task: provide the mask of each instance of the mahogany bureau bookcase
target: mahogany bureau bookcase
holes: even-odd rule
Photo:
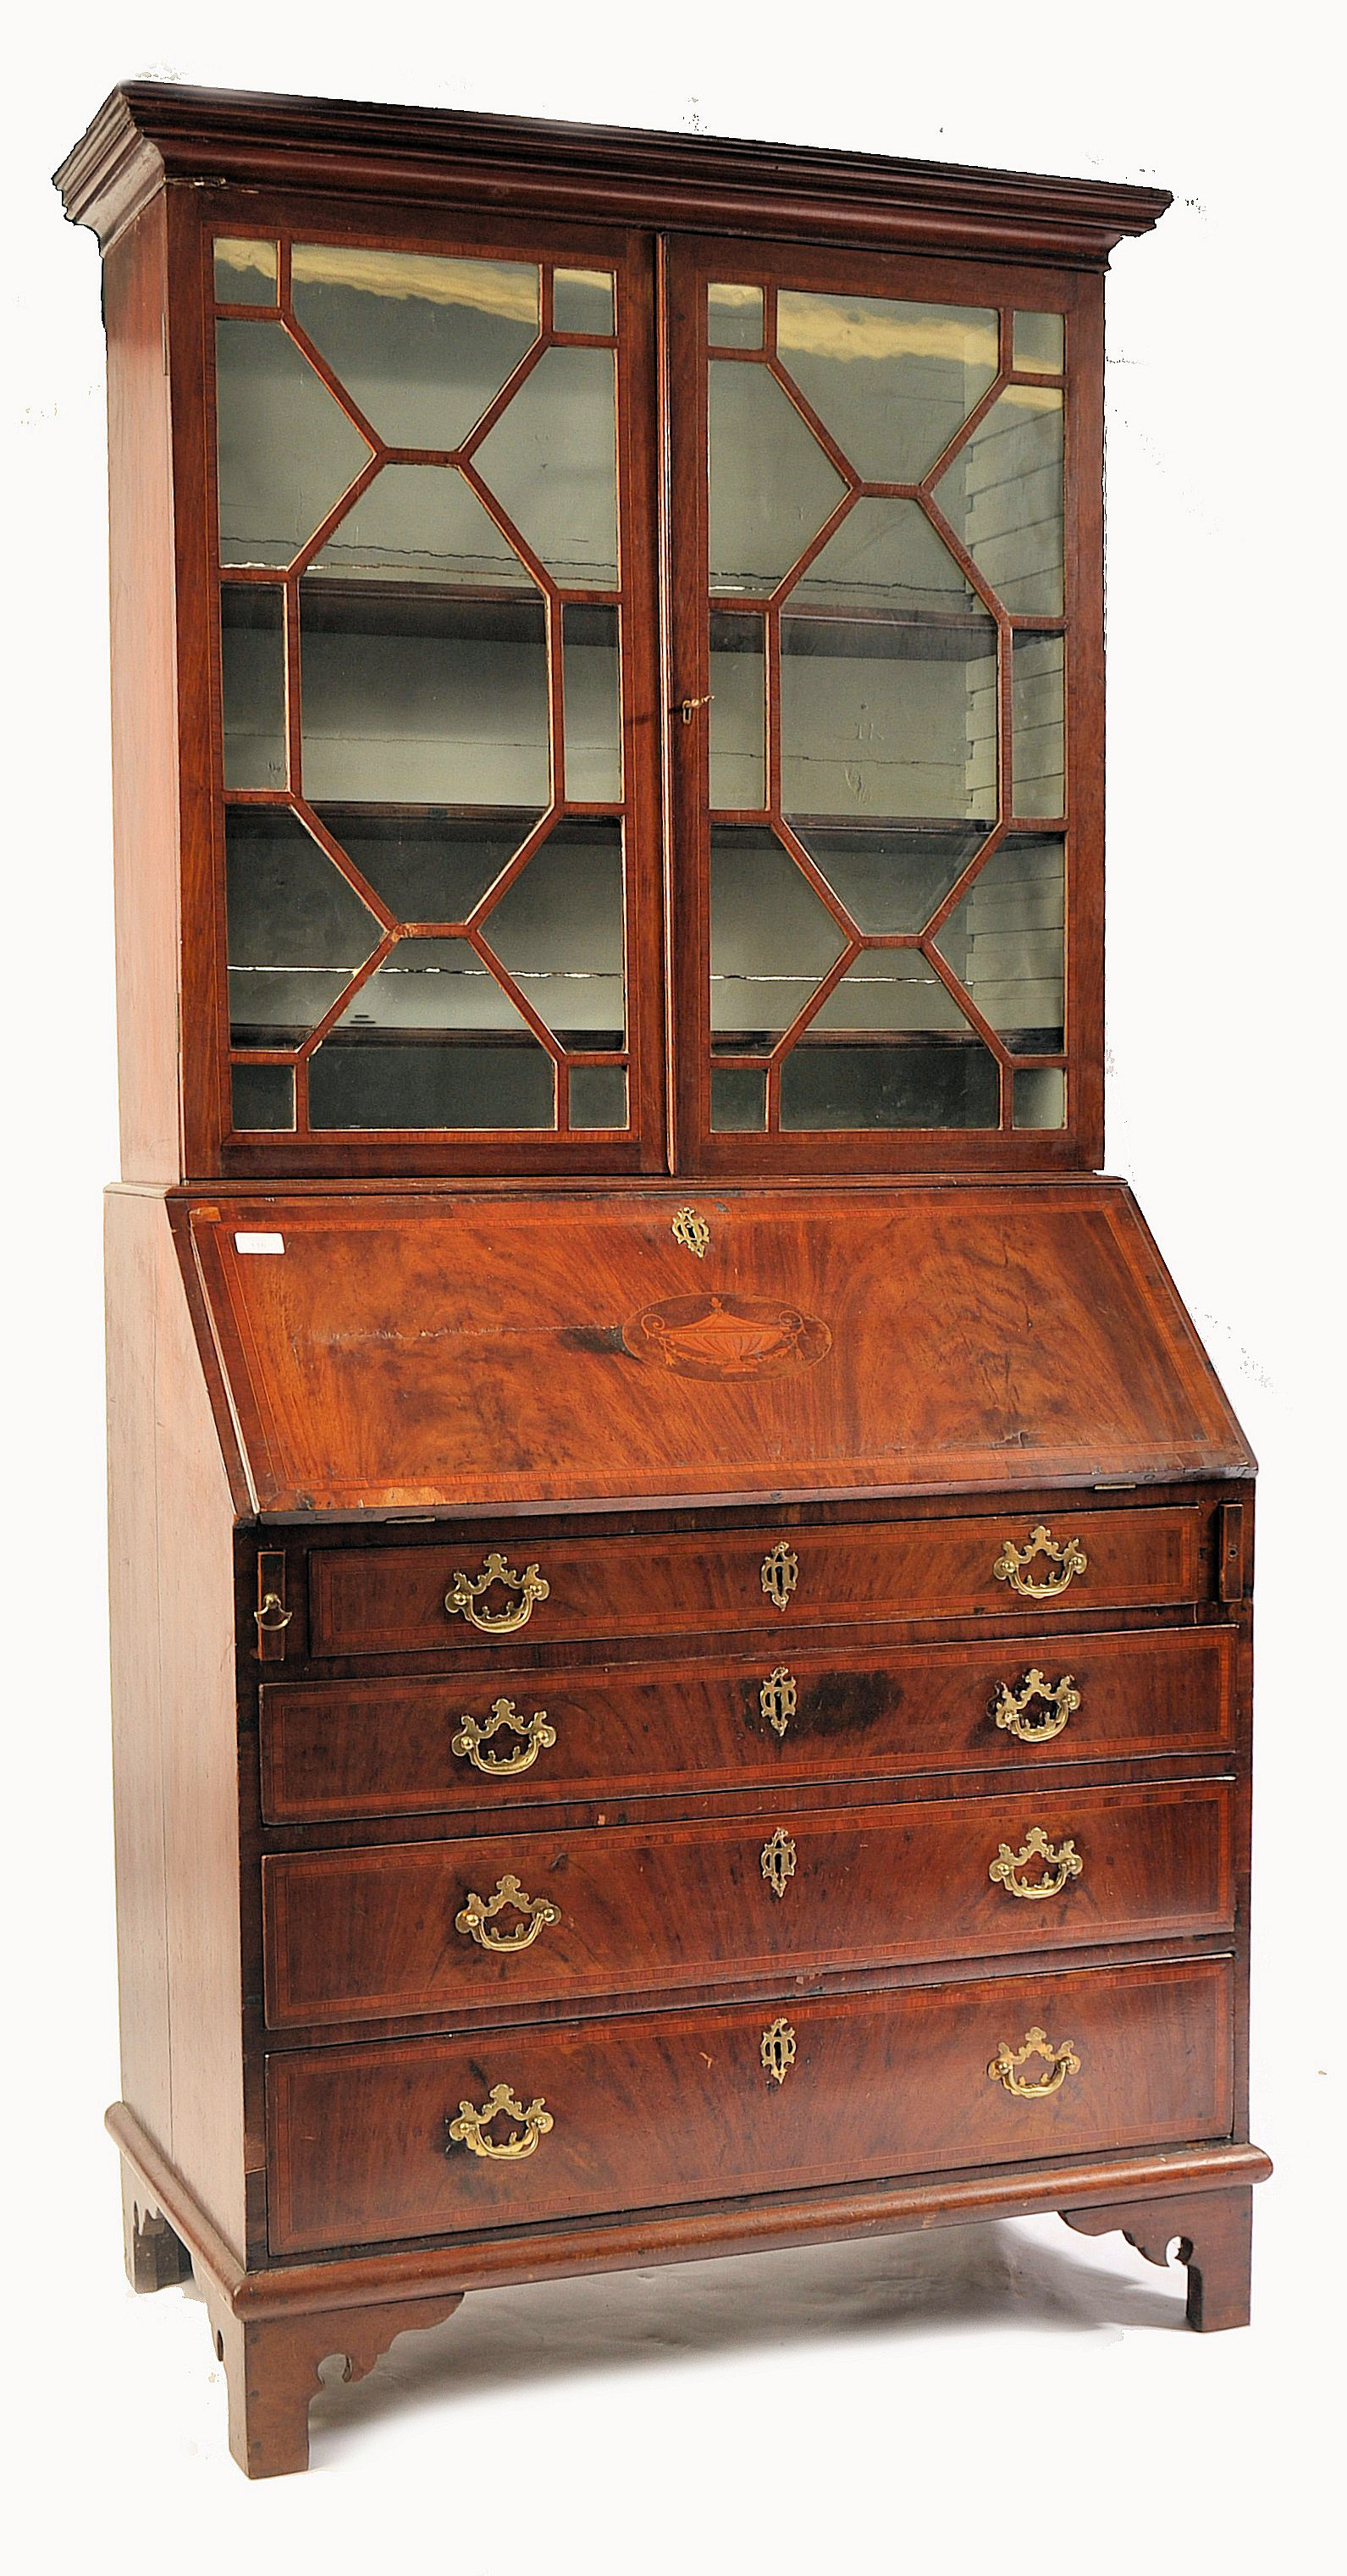
[[[744,144],[136,84],[113,95],[58,176],[68,213],[100,236],[109,350],[116,877],[124,1178],[108,1202],[115,1763],[125,2100],[112,2110],[137,2287],[198,2275],[228,2381],[232,2447],[252,2475],[302,2468],[319,2362],[339,2352],[351,2373],[488,2285],[1019,2212],[1181,2253],[1196,2327],[1246,2320],[1252,2183],[1245,2075],[1253,1462],[1132,1199],[1102,1162],[1102,305],[1108,252],[1164,211],[1160,192]]]

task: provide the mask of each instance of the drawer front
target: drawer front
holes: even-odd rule
[[[270,2244],[278,2255],[823,2185],[1228,2136],[1232,2117],[1232,1963],[1211,1959],[1150,1967],[1014,1976],[931,1988],[638,2016],[625,2019],[271,2055],[267,2077]],[[478,2148],[515,2142],[524,2153],[487,2155]]]
[[[610,1995],[743,1976],[952,1958],[982,1958],[1143,1936],[1220,1931],[1233,1926],[1230,1783],[1217,1781],[1101,1791],[1064,1788],[1007,1796],[792,1814],[786,1801],[755,1818],[614,1828],[271,1856],[263,1861],[267,2018],[272,2027]]]
[[[262,1813],[272,1823],[547,1804],[578,1795],[609,1798],[965,1766],[1006,1766],[1226,1748],[1233,1743],[1235,1631],[1187,1628],[887,1649],[794,1647],[779,1665],[768,1656],[606,1668],[465,1669],[461,1676],[264,1685],[261,1694]]]
[[[314,1551],[310,1561],[311,1648],[317,1656],[480,1649],[484,1638],[507,1654],[513,1643],[762,1629],[781,1635],[825,1621],[992,1615],[1065,1603],[1114,1609],[1188,1602],[1197,1598],[1203,1508],[1195,1505],[1057,1514],[1043,1546],[1032,1545],[1041,1522],[1032,1509],[922,1522],[861,1523],[815,1528],[611,1539],[481,1538],[440,1546]]]

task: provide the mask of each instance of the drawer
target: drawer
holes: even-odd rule
[[[1006,1614],[1063,1604],[1114,1609],[1184,1603],[1198,1598],[1200,1543],[1208,1513],[1199,1505],[1058,1513],[1037,1548],[1038,1513],[1018,1506],[996,1514],[806,1528],[608,1538],[475,1537],[452,1544],[313,1551],[310,1560],[310,1629],[316,1656],[480,1650],[484,1636],[506,1652],[517,1638],[545,1647],[548,1641],[759,1629],[779,1635],[826,1622]]]
[[[1151,1935],[1209,1933],[1233,1926],[1230,1783],[1212,1781],[1090,1791],[1059,1786],[1019,1794],[791,1814],[787,1800],[753,1817],[537,1834],[268,1856],[263,1863],[267,2021],[274,2027],[611,1995],[754,1976],[952,1958],[983,1958]]]
[[[1232,1967],[1221,1958],[1151,1966],[1014,1976],[926,1988],[634,2016],[624,2019],[271,2054],[267,2073],[270,2246],[279,2255],[903,2175],[1209,2140],[1229,2134],[1232,2116]]]
[[[462,1671],[461,1676],[267,1684],[261,1690],[261,1793],[264,1818],[279,1823],[554,1803],[576,1795],[613,1797],[917,1771],[959,1765],[1002,1766],[1229,1748],[1233,1740],[1235,1630],[1191,1627],[884,1649],[783,1645],[789,1662],[739,1656],[686,1663]]]

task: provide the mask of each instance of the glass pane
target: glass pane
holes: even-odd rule
[[[995,624],[916,502],[867,498],[856,503],[790,594],[782,614],[782,788],[785,811],[798,817],[807,840],[809,819],[898,816],[928,819],[991,820],[996,812]]]
[[[711,839],[711,1025],[719,1044],[757,1053],[769,1046],[790,1024],[847,945],[843,932],[780,842],[765,829],[727,826],[713,829]]]
[[[292,1067],[281,1065],[236,1063],[232,1068],[232,1125],[237,1130],[270,1131],[293,1131],[295,1124],[295,1079]]]
[[[1053,375],[1062,373],[1064,365],[1064,317],[1056,313],[1017,313],[1013,323],[1013,365],[1016,370]]]
[[[548,1054],[530,1037],[511,1042],[422,1041],[410,1034],[402,1039],[354,1034],[320,1045],[310,1063],[310,1125],[317,1130],[376,1129],[552,1129],[555,1125],[554,1068]]]
[[[553,279],[553,327],[557,332],[610,336],[614,331],[613,280],[610,272],[557,269]]]
[[[365,1028],[380,1030],[409,1029],[423,1036],[431,1031],[470,1029],[513,1035],[528,1025],[467,939],[413,936],[399,940],[385,961],[359,990],[333,1032],[334,1036]]]
[[[395,582],[435,583],[498,589],[503,586],[537,592],[532,576],[456,467],[429,465],[384,466],[353,504],[309,567],[311,574]]]
[[[619,823],[575,821],[558,824],[482,923],[482,934],[539,1016],[565,1044],[595,1051],[621,1048],[624,1042],[624,929],[622,835]]]
[[[918,502],[904,499],[862,498],[855,503],[790,592],[791,611],[807,607],[843,609],[886,620],[926,617],[985,622],[987,610]]]
[[[936,938],[937,949],[968,990],[981,1013],[1014,1052],[1049,1054],[1063,1047],[1064,842],[1012,835],[994,852]]]
[[[1064,1069],[1041,1067],[1018,1069],[1013,1076],[1013,1122],[1016,1129],[1059,1130],[1066,1124],[1066,1081]]]
[[[286,697],[283,593],[278,589],[252,584],[224,584],[221,589],[222,701],[225,787],[240,790],[283,789],[287,782]]]
[[[216,300],[221,303],[250,305],[275,308],[278,297],[278,248],[274,241],[217,238],[214,247],[214,275]]]
[[[555,1120],[552,1061],[473,949],[462,939],[412,937],[402,941],[355,995],[328,1039],[316,1051],[310,1065],[310,1118],[314,1126],[552,1126]]]
[[[760,286],[736,283],[710,283],[708,287],[708,339],[711,346],[761,349],[763,345],[763,291]]]
[[[935,500],[983,576],[1009,611],[1023,615],[1059,615],[1063,604],[1062,391],[1047,386],[1014,385],[1002,392],[935,487]]]
[[[370,458],[371,450],[295,343],[281,326],[224,318],[217,323],[217,417],[220,561],[237,566],[285,566],[295,557]]]
[[[372,248],[295,244],[292,255],[292,294],[296,318],[375,429],[388,444],[446,450],[460,446],[536,337],[539,321],[539,271],[534,264],[432,256]]]
[[[778,297],[778,356],[863,481],[915,483],[927,473],[995,377],[998,367],[998,314],[994,311],[902,303],[857,296],[782,291]]]
[[[785,1131],[836,1131],[853,1129],[996,1128],[999,1114],[998,1067],[987,1049],[971,1033],[967,1041],[887,1046],[800,1044],[784,1059],[781,1072],[780,1123]]]
[[[569,1113],[572,1128],[594,1129],[603,1128],[625,1130],[628,1124],[627,1073],[622,1067],[593,1066],[572,1066],[569,1075]]]
[[[755,810],[765,805],[765,695],[764,624],[761,617],[713,611],[710,622],[710,687],[709,732],[710,802],[712,809]]]
[[[619,802],[622,795],[620,691],[619,612],[613,608],[566,603],[563,614],[565,783],[567,799],[578,802]]]
[[[410,923],[465,922],[541,817],[539,812],[502,809],[464,814],[414,808],[401,813],[376,807],[324,804],[319,810],[323,822],[398,921]]]
[[[1057,636],[1017,633],[1013,643],[1013,814],[1018,817],[1057,817],[1065,812],[1064,743],[1064,638]]]
[[[301,583],[304,794],[312,801],[545,808],[551,799],[546,613],[540,596],[503,600],[421,596],[388,598],[375,585],[340,585],[325,575],[309,575]]]
[[[851,966],[810,1023],[810,1035],[817,1030],[861,1032],[891,1030],[963,1033],[969,1024],[946,987],[918,949],[868,951]]]
[[[765,1071],[748,1067],[713,1065],[711,1076],[711,1127],[714,1132],[763,1132],[767,1124]]]
[[[878,825],[842,829],[812,824],[803,829],[795,817],[787,817],[860,931],[871,934],[916,933],[923,929],[979,847],[984,834],[952,827],[924,830]]]
[[[295,815],[281,808],[226,808],[227,953],[232,1043],[239,1046],[298,1044],[324,1015],[377,944],[382,928]]]
[[[609,350],[554,346],[546,351],[473,456],[476,469],[552,577],[564,588],[616,589],[618,577],[615,398],[615,354]]]
[[[719,361],[709,366],[710,417],[709,557],[711,590],[748,596],[771,591],[800,556],[843,495],[846,486],[777,381],[762,367]]]

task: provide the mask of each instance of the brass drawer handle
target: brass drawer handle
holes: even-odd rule
[[[253,1614],[256,1625],[260,1633],[269,1635],[283,1631],[290,1623],[294,1615],[293,1610],[283,1608],[279,1594],[274,1591],[266,1591],[261,1606]]]
[[[1081,1695],[1068,1672],[1053,1686],[1037,1666],[1027,1670],[1018,1691],[1002,1682],[987,1711],[997,1728],[1011,1732],[1020,1742],[1035,1743],[1051,1740],[1064,1729],[1072,1714],[1081,1707]],[[1046,1713],[1038,1719],[1031,1718],[1027,1713],[1034,1700],[1042,1703]]]
[[[759,1689],[759,1710],[779,1738],[783,1737],[798,1708],[798,1688],[794,1675],[785,1667],[777,1667],[762,1682]]]
[[[1070,2040],[1053,2049],[1041,2027],[1035,2026],[1028,2030],[1020,2047],[1013,2051],[1003,2040],[987,2068],[987,2076],[1001,2084],[1008,2093],[1020,2099],[1042,2099],[1059,2091],[1067,2076],[1079,2073],[1081,2063]],[[1017,2070],[1033,2057],[1043,2061],[1053,2070],[1043,2080],[1021,2080]]]
[[[794,1840],[783,1827],[778,1827],[768,1842],[761,1848],[760,1863],[763,1878],[777,1898],[784,1896],[786,1885],[795,1874],[797,1863],[797,1852]]]
[[[554,2129],[553,2116],[544,2108],[544,2097],[536,2097],[526,2108],[506,2084],[495,2085],[479,2110],[466,2100],[460,2101],[459,2116],[448,2123],[448,2143],[462,2142],[472,2154],[496,2160],[520,2160],[535,2153],[540,2137]],[[501,2113],[524,2126],[501,2142],[486,2136],[490,2123]]]
[[[772,1600],[778,1610],[784,1610],[797,1587],[799,1576],[798,1558],[788,1542],[782,1539],[774,1545],[763,1560],[761,1568],[761,1582],[763,1593]]]
[[[519,1879],[511,1873],[498,1880],[494,1896],[486,1901],[473,1890],[456,1918],[456,1928],[486,1949],[509,1955],[527,1949],[545,1928],[561,1921],[560,1911],[547,1899],[533,1899],[523,1891]],[[496,1916],[513,1909],[526,1919],[509,1932],[496,1932],[490,1928]]]
[[[466,1712],[459,1719],[459,1730],[452,1739],[452,1752],[465,1758],[481,1772],[495,1776],[518,1775],[532,1766],[541,1751],[557,1743],[556,1731],[544,1710],[536,1710],[529,1718],[520,1718],[511,1699],[501,1698],[492,1703],[491,1715],[483,1721]],[[525,1740],[515,1752],[499,1755],[482,1749],[503,1728],[508,1728]]]
[[[1005,1842],[1000,1843],[998,1857],[989,1867],[989,1877],[1002,1885],[1009,1894],[1027,1900],[1043,1900],[1059,1894],[1070,1881],[1082,1875],[1084,1863],[1071,1838],[1067,1837],[1055,1851],[1043,1829],[1036,1826],[1030,1829],[1023,1849],[1015,1854]],[[1042,1875],[1027,1881],[1019,1874],[1030,1863],[1042,1864]]]
[[[760,2046],[760,2060],[765,2071],[777,2085],[783,2084],[788,2072],[795,2062],[797,2052],[795,2031],[786,2018],[778,2017],[763,2031]]]
[[[1055,1598],[1065,1592],[1074,1577],[1085,1572],[1088,1561],[1076,1538],[1064,1545],[1054,1541],[1048,1528],[1040,1523],[1031,1530],[1027,1545],[1020,1549],[1007,1537],[993,1567],[994,1578],[1008,1582],[1019,1595],[1037,1600]],[[1041,1583],[1029,1578],[1024,1571],[1039,1554],[1046,1556],[1058,1570]]]
[[[457,1571],[443,1605],[450,1616],[460,1613],[479,1631],[498,1637],[516,1632],[529,1622],[535,1602],[549,1598],[550,1584],[540,1576],[537,1562],[529,1563],[523,1575],[516,1574],[507,1564],[504,1554],[492,1550],[485,1558],[482,1574],[475,1578]],[[514,1607],[497,1613],[476,1608],[477,1600],[496,1583],[521,1595]]]

